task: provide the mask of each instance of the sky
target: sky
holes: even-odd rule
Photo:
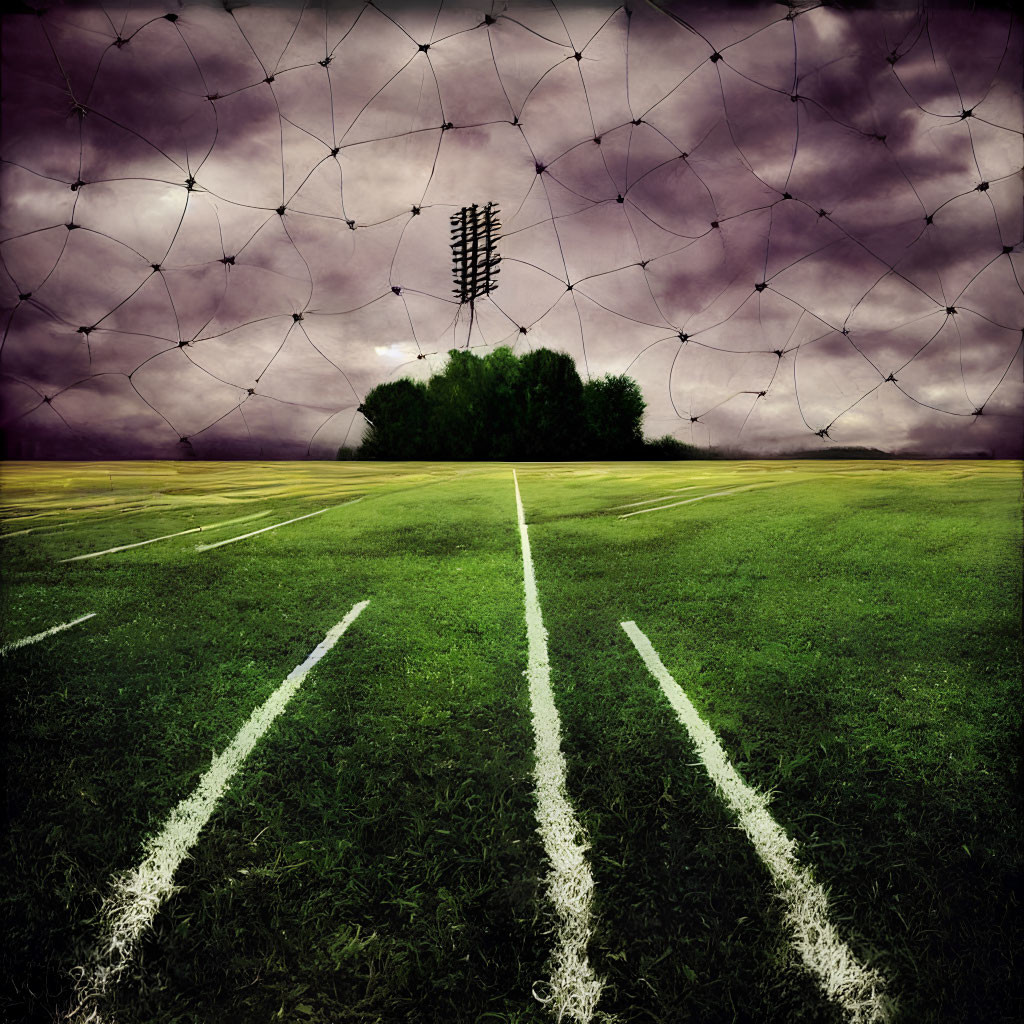
[[[596,4],[525,0],[425,3],[165,3],[29,5],[3,19],[3,87],[0,394],[8,457],[332,458],[340,445],[357,445],[366,424],[356,407],[376,383],[440,371],[451,348],[548,347],[571,354],[583,378],[628,372],[644,390],[645,434],[754,455],[851,445],[933,455],[1022,456],[1024,301],[1021,98],[1022,22],[1001,9],[895,4],[851,11],[808,3],[641,2]],[[494,202],[501,211],[499,287],[470,310],[453,296],[449,219],[463,207]]]

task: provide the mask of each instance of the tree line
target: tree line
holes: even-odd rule
[[[646,442],[642,433],[642,417],[646,405],[637,382],[625,375],[609,375],[583,382],[570,355],[540,348],[518,357],[508,347],[501,347],[482,357],[467,350],[452,349],[445,368],[425,382],[406,378],[374,386],[358,409],[369,423],[355,458],[390,460],[482,460],[515,461],[697,458],[707,456],[669,436]]]

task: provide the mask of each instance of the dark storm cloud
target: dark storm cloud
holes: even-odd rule
[[[840,442],[903,450],[1020,452],[1020,169],[1020,25],[1003,12],[954,9],[839,10],[759,4],[675,4],[665,9],[523,2],[495,5],[489,27],[482,9],[459,5],[212,6],[123,8],[72,6],[6,20],[3,250],[8,325],[2,357],[6,422],[12,438],[36,438],[38,451],[74,442],[139,454],[325,455],[359,436],[358,398],[377,381],[439,369],[448,348],[467,344],[468,313],[452,301],[447,218],[463,204],[498,200],[504,224],[500,289],[476,307],[471,345],[559,348],[590,375],[630,370],[648,399],[647,433],[760,451],[805,447],[823,427]]]

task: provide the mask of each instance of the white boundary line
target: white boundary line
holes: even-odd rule
[[[660,501],[666,501],[676,496],[683,491],[693,489],[699,486],[695,484],[679,488],[676,492],[662,497],[649,499],[611,507],[611,510],[617,510],[623,508],[634,508],[641,505],[650,504]]]
[[[193,533],[213,530],[241,522],[263,517],[270,514],[269,510],[257,514],[237,518],[206,526],[195,527],[182,531],[142,541],[58,560],[62,563],[93,558],[110,553],[114,553]]]
[[[51,635],[66,629],[93,617],[98,613],[88,613],[78,618],[66,623],[60,624],[38,634],[12,642],[4,646],[0,647],[0,655],[6,654],[7,652],[39,641]]]
[[[735,488],[730,490],[715,492],[653,508],[643,509],[618,516],[618,518],[622,519],[641,514],[672,508],[710,498],[721,496],[725,496],[768,485],[759,483]]]
[[[362,501],[362,495],[360,497],[336,506],[326,508],[251,532],[243,535],[206,545],[197,545],[195,549],[198,552],[206,551],[242,540],[304,519],[319,515],[334,508],[344,507]]]
[[[787,907],[786,917],[793,932],[795,948],[828,997],[844,1008],[849,1020],[861,1024],[889,1021],[888,1003],[882,993],[884,982],[879,971],[863,966],[839,936],[829,918],[827,892],[796,859],[797,845],[775,821],[767,809],[768,798],[750,787],[733,767],[714,731],[702,720],[690,700],[665,667],[650,642],[633,621],[620,623],[653,676],[657,679],[677,717],[687,731],[703,763],[728,807],[732,810],[769,871]]]
[[[589,845],[585,831],[577,820],[566,791],[566,763],[560,748],[560,720],[551,689],[546,630],[543,624],[525,518],[516,472],[513,468],[518,520],[524,569],[525,607],[528,642],[528,679],[535,743],[535,778],[538,828],[551,869],[546,879],[548,897],[557,917],[554,948],[551,955],[550,994],[542,999],[534,992],[535,998],[550,1006],[559,1022],[565,1018],[581,1024],[591,1021],[604,984],[595,974],[586,956],[591,933],[590,910],[595,885],[585,855]]]
[[[294,669],[263,704],[256,708],[228,746],[214,759],[191,795],[181,801],[170,813],[160,833],[145,844],[143,861],[132,871],[113,877],[111,893],[99,909],[103,923],[100,942],[93,952],[91,969],[85,969],[75,988],[79,1003],[71,1014],[72,1020],[97,1020],[94,1002],[126,968],[143,933],[150,927],[162,903],[175,891],[173,876],[208,821],[231,780],[253,748],[287,704],[314,665],[326,655],[369,603],[366,599],[354,605],[344,619],[329,630],[324,639],[301,664]]]

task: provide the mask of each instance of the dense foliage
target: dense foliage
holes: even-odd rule
[[[542,347],[519,357],[503,346],[482,358],[466,350],[452,350],[444,370],[424,383],[403,379],[374,387],[359,408],[370,424],[357,455],[369,459],[524,460],[659,458],[687,458],[692,449],[678,442],[662,454],[646,451],[641,426],[645,403],[637,382],[624,375],[608,375],[583,383],[571,357]]]

